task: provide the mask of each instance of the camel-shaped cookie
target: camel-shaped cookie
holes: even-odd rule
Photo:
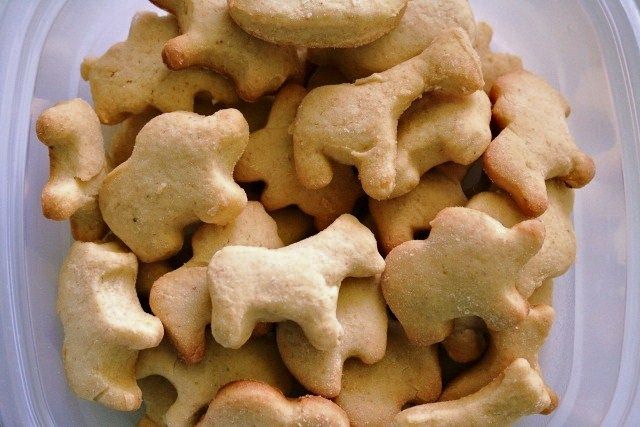
[[[157,347],[141,352],[136,367],[137,378],[140,379],[156,375],[166,378],[177,390],[177,398],[165,413],[164,418],[166,425],[173,427],[182,427],[193,426],[197,420],[196,416],[199,411],[205,409],[209,403],[223,386],[231,382],[241,380],[256,380],[272,385],[287,393],[291,392],[293,381],[280,359],[274,340],[268,336],[249,340],[241,349],[233,350],[224,348],[211,339],[207,339],[206,349],[203,359],[199,363],[189,365],[182,362],[172,346],[165,340]]]
[[[266,127],[251,134],[247,148],[234,170],[234,177],[239,182],[249,182],[262,181],[267,185],[260,199],[267,210],[272,211],[291,205],[296,205],[304,212],[314,217],[316,225],[319,229],[327,228],[340,214],[351,212],[361,192],[360,184],[350,166],[336,165],[331,183],[325,187],[317,190],[306,189],[298,180],[293,159],[293,142],[289,129],[296,115],[296,111],[306,94],[305,89],[300,86],[291,84],[281,89],[277,95]]]
[[[72,100],[59,103],[43,112],[36,121],[36,135],[49,148],[50,170],[49,178],[41,194],[41,203],[44,216],[49,219],[58,220],[70,219],[74,239],[81,241],[96,241],[103,237],[107,231],[97,204],[98,191],[107,173],[107,165],[99,120],[91,107],[81,99],[77,98]]]
[[[161,54],[164,43],[178,35],[178,24],[173,16],[160,17],[150,12],[140,12],[133,19],[127,40],[112,46],[101,58],[87,58],[83,61],[81,71],[82,77],[90,83],[92,95],[100,122],[107,124],[116,124],[133,114],[140,114],[153,107],[163,112],[180,111],[193,111],[195,96],[201,92],[208,92],[215,101],[228,105],[236,103],[238,99],[232,85],[223,77],[213,72],[196,68],[178,71],[170,70],[163,64]]]
[[[482,91],[476,91],[468,96],[462,97],[444,96],[438,93],[429,94],[417,101],[401,116],[398,126],[398,140],[396,164],[396,179],[392,197],[397,197],[407,193],[417,186],[422,175],[433,167],[450,161],[460,165],[469,165],[479,158],[491,141],[491,103],[487,95]]]
[[[390,322],[386,352],[383,359],[373,365],[367,365],[356,359],[347,360],[344,367],[341,392],[334,401],[347,412],[354,427],[363,426],[388,426],[393,418],[407,403],[423,403],[435,401],[441,393],[442,381],[436,346],[432,346],[427,348],[416,346],[409,342],[400,325],[395,322]]]
[[[210,323],[213,309],[206,279],[206,267],[213,255],[224,246],[233,245],[258,246],[268,248],[278,248],[283,246],[278,235],[275,223],[264,210],[260,203],[251,201],[237,218],[225,226],[203,224],[194,234],[192,238],[193,257],[182,267],[159,278],[154,284],[149,297],[149,303],[153,313],[162,321],[168,336],[178,352],[182,360],[189,364],[196,363],[202,359],[205,349],[205,328]]]
[[[78,397],[98,402],[108,407],[123,411],[137,410],[141,403],[141,392],[135,379],[135,365],[139,350],[158,346],[163,336],[163,327],[158,319],[142,310],[135,291],[137,261],[135,256],[117,243],[107,243],[101,244],[76,242],[72,246],[61,268],[59,279],[57,310],[63,327],[64,337],[62,353],[63,362],[69,386]]]
[[[211,116],[200,116],[194,113],[184,112],[165,113],[151,120],[139,133],[131,157],[111,172],[105,179],[99,194],[100,207],[106,222],[114,233],[133,250],[141,261],[150,262],[165,259],[178,252],[183,243],[183,227],[200,220],[204,222],[223,225],[234,219],[243,209],[247,201],[245,193],[232,179],[232,172],[246,145],[249,133],[247,123],[237,110],[228,109],[220,111]]]
[[[396,27],[404,12],[408,0],[371,0],[364,2],[355,2],[351,0],[337,0],[329,2],[311,2],[304,0],[228,0],[230,15],[239,26],[256,37],[280,45],[289,45],[320,48],[356,47],[374,41]]]
[[[593,160],[575,145],[565,119],[570,114],[570,107],[560,93],[539,77],[527,71],[516,71],[500,77],[491,89],[491,98],[493,102],[493,118],[501,132],[491,143],[484,154],[484,167],[487,174],[498,186],[509,192],[524,213],[531,216],[539,216],[547,209],[549,204],[545,181],[552,178],[559,178],[569,186],[575,188],[582,187],[590,182],[596,172]]]
[[[342,283],[338,299],[337,317],[343,329],[343,333],[337,346],[327,351],[319,351],[308,342],[301,328],[292,322],[279,323],[277,330],[277,341],[280,353],[286,366],[308,391],[331,399],[340,393],[343,364],[349,358],[356,357],[368,364],[376,363],[384,356],[387,338],[387,319],[386,306],[379,285],[379,276],[361,279],[349,278]]]
[[[404,410],[394,418],[392,425],[396,427],[420,426],[465,427],[509,426],[523,416],[539,413],[549,406],[551,400],[539,375],[529,364],[525,359],[516,359],[497,377],[486,386],[474,393],[453,401],[432,403],[417,406]]]
[[[526,319],[513,327],[502,331],[490,331],[490,342],[487,352],[479,363],[459,375],[448,384],[440,397],[440,401],[449,401],[458,399],[476,392],[489,383],[514,361],[519,358],[526,359],[534,370],[540,373],[540,367],[538,361],[538,354],[547,338],[554,320],[554,309],[547,305],[539,305],[531,308]],[[551,412],[557,404],[557,396],[551,389],[547,387],[551,402],[545,413]]]
[[[263,95],[276,91],[287,79],[301,77],[303,70],[303,61],[299,56],[295,48],[291,46],[280,46],[263,41],[250,35],[241,29],[230,17],[226,0],[150,0],[157,6],[175,15],[182,34],[167,41],[162,51],[162,59],[171,70],[179,70],[192,66],[201,66],[218,72],[232,80],[240,97],[248,101],[256,101]]]
[[[442,341],[452,332],[454,319],[470,315],[477,315],[483,319],[490,330],[502,330],[513,326],[527,317],[528,303],[516,288],[518,278],[524,266],[540,250],[544,237],[544,226],[537,220],[524,221],[508,229],[486,214],[468,208],[452,207],[441,211],[431,223],[432,229],[427,240],[406,242],[395,248],[386,258],[386,268],[382,278],[382,288],[387,303],[404,328],[410,340],[421,345],[428,345]]]
[[[304,396],[297,399],[287,399],[281,391],[269,385],[255,381],[237,381],[223,387],[212,401],[202,419],[196,427],[243,427],[247,426],[260,427],[350,427],[349,419],[343,410],[333,402],[318,396]]]
[[[372,233],[353,216],[346,214],[341,216],[330,226],[316,235],[294,244],[280,249],[271,249],[243,246],[229,246],[222,249],[213,256],[209,265],[207,277],[213,308],[211,327],[214,338],[225,347],[238,348],[248,339],[257,321],[272,322],[291,320],[300,325],[310,343],[319,350],[328,350],[336,346],[342,332],[342,327],[336,316],[336,310],[340,285],[346,277],[369,277],[381,273],[384,268],[384,261],[377,251],[376,241]]]
[[[354,165],[358,168],[360,180],[366,193],[376,199],[384,199],[390,196],[395,184],[398,118],[409,106],[425,92],[436,90],[458,95],[467,95],[481,88],[483,83],[478,56],[471,46],[468,36],[460,28],[442,32],[421,54],[388,70],[357,81],[353,84],[345,84],[319,87],[309,92],[299,107],[293,129],[294,153],[297,174],[302,184],[311,189],[318,189],[327,186],[333,178],[331,159],[344,164]]]
[[[424,175],[417,186],[407,194],[391,199],[380,201],[369,199],[369,209],[377,230],[381,245],[387,253],[397,246],[407,241],[413,240],[415,231],[430,230],[430,223],[443,208],[454,206],[464,206],[468,200],[464,194],[459,180],[452,179],[446,176],[439,171],[433,170]]]
[[[576,253],[576,239],[571,217],[573,205],[573,190],[567,187],[562,181],[554,179],[546,181],[546,190],[549,201],[549,208],[538,219],[545,225],[545,240],[540,250],[524,267],[517,285],[518,290],[525,298],[529,298],[533,293],[545,280],[558,277],[565,273],[575,261]],[[484,212],[501,222],[506,227],[512,227],[526,218],[512,199],[504,193],[490,192],[483,192],[474,196],[468,203],[466,207]]]
[[[322,65],[332,64],[339,68],[341,72],[351,80],[368,76],[374,73],[384,71],[419,54],[443,31],[453,28],[460,27],[466,32],[471,40],[475,40],[476,23],[468,0],[409,0],[405,12],[396,27],[385,35],[369,44],[353,48],[321,49],[310,49],[310,58],[312,62]]]

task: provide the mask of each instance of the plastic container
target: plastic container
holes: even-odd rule
[[[547,380],[561,396],[561,404],[551,417],[529,417],[521,425],[582,426],[640,426],[640,158],[639,106],[640,102],[640,18],[638,5],[631,0],[571,0],[553,1],[471,0],[477,18],[489,21],[495,29],[495,47],[522,55],[526,67],[544,76],[570,100],[573,110],[569,123],[577,142],[597,161],[597,179],[576,195],[575,224],[579,245],[576,267],[556,282],[555,306],[559,315],[541,358]],[[70,243],[68,224],[47,221],[40,214],[39,194],[48,174],[47,152],[34,136],[34,121],[42,110],[55,102],[78,96],[88,99],[88,86],[79,76],[79,63],[87,54],[101,54],[110,45],[125,38],[131,17],[136,10],[153,8],[143,0],[92,0],[0,1],[0,239],[0,361],[0,425],[7,426],[133,425],[136,415],[117,413],[75,398],[68,389],[61,365],[61,331],[55,312],[57,271]]]

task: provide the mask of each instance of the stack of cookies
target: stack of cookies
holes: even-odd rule
[[[543,379],[537,356],[553,324],[552,280],[566,272],[575,261],[576,241],[571,220],[574,190],[592,181],[595,163],[574,144],[566,122],[570,109],[564,98],[540,77],[524,70],[519,57],[490,50],[491,26],[476,22],[466,0],[284,0],[151,0],[169,15],[143,12],[134,16],[128,38],[97,58],[84,59],[81,72],[91,88],[93,107],[80,98],[60,103],[41,113],[35,131],[50,152],[50,177],[42,193],[43,215],[54,220],[70,220],[74,241],[60,271],[57,306],[64,332],[63,361],[70,388],[80,397],[123,412],[146,408],[140,426],[203,426],[477,426],[510,424],[524,415],[553,412],[559,399]],[[116,126],[112,139],[104,141],[101,125]]]

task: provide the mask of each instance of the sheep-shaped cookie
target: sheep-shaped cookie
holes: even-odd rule
[[[209,264],[207,277],[213,310],[211,327],[214,338],[225,347],[238,348],[246,342],[258,321],[275,322],[291,320],[299,324],[312,345],[321,350],[328,350],[336,345],[343,330],[336,316],[337,303],[340,284],[347,277],[368,277],[381,273],[385,264],[377,249],[376,241],[372,233],[353,216],[346,214],[341,216],[326,229],[314,236],[284,248],[275,249],[241,246],[228,246],[217,252]]]

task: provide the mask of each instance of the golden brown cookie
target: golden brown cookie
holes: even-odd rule
[[[82,77],[90,83],[92,95],[98,117],[102,123],[115,124],[134,114],[140,114],[152,107],[164,112],[179,111],[192,111],[195,97],[199,92],[207,92],[217,101],[228,105],[237,102],[237,96],[231,84],[224,78],[216,73],[196,68],[192,68],[176,72],[166,68],[162,61],[161,54],[163,46],[167,41],[178,35],[178,24],[173,16],[160,17],[150,12],[140,12],[134,17],[127,40],[112,46],[101,58],[87,58],[83,61],[81,71]]]
[[[293,158],[293,141],[290,132],[291,125],[296,115],[296,111],[306,94],[305,89],[300,86],[291,84],[282,88],[276,97],[266,127],[251,134],[247,148],[234,170],[234,177],[239,182],[251,182],[262,181],[267,185],[259,199],[268,211],[275,210],[294,205],[315,218],[315,223],[318,229],[324,229],[342,214],[350,212],[361,193],[360,185],[352,169],[345,165],[335,165],[333,178],[330,184],[318,190],[307,189],[298,181]]]
[[[175,15],[182,34],[167,41],[162,51],[162,57],[169,68],[179,70],[192,66],[201,66],[223,74],[234,82],[238,95],[246,101],[257,101],[261,96],[275,91],[288,79],[301,77],[303,69],[303,60],[299,56],[295,48],[275,45],[251,36],[241,29],[231,18],[228,11],[227,0],[150,0],[157,6]]]
[[[490,216],[475,210],[461,207],[450,207],[441,211],[431,223],[432,229],[427,240],[405,242],[390,252],[386,259],[386,267],[382,279],[382,288],[387,303],[402,325],[411,341],[424,346],[443,341],[452,331],[454,319],[464,316],[475,315],[483,319],[490,330],[502,330],[514,326],[526,317],[528,310],[528,301],[517,291],[516,284],[524,266],[540,250],[544,237],[544,226],[537,220],[524,221],[509,229],[504,227]]]
[[[579,188],[589,183],[595,174],[595,166],[593,160],[575,145],[566,122],[570,107],[560,93],[539,77],[527,71],[516,71],[500,77],[491,89],[491,98],[494,103],[493,118],[501,132],[491,143],[484,154],[484,168],[488,176],[500,187],[508,191],[526,215],[538,216],[545,212],[549,204],[545,181],[557,177],[570,187]]]

